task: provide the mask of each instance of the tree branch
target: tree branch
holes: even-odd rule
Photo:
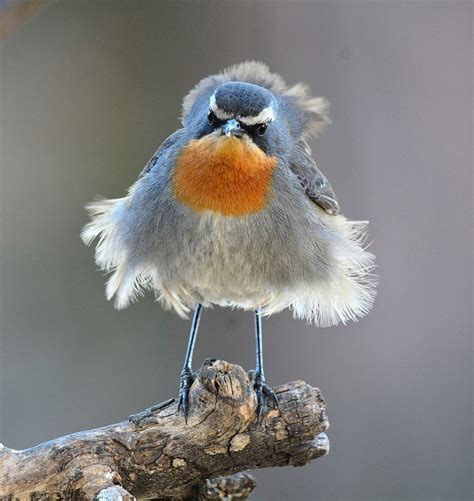
[[[246,498],[255,486],[252,478],[248,474],[232,475],[249,469],[289,465],[300,466],[327,453],[330,446],[325,431],[328,426],[324,401],[319,390],[301,381],[292,382],[275,388],[280,404],[280,409],[268,409],[260,423],[256,418],[256,399],[251,378],[241,367],[222,361],[206,361],[197,373],[191,391],[191,407],[187,425],[178,409],[175,400],[171,399],[119,423],[62,437],[20,452],[0,445],[0,500],[87,499],[111,500],[142,498],[202,499]]]

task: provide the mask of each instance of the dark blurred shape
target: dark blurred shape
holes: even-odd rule
[[[48,0],[0,0],[0,40],[6,38],[9,34],[14,32],[18,27],[29,19],[38,12],[40,8],[46,4]]]

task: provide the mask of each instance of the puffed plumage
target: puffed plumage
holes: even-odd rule
[[[341,214],[334,192],[312,158],[307,140],[329,124],[327,100],[310,95],[308,88],[301,84],[290,86],[260,62],[246,62],[204,79],[184,99],[182,121],[183,127],[164,141],[124,198],[97,201],[87,206],[92,220],[83,230],[82,237],[87,245],[97,237],[96,262],[104,270],[112,273],[106,288],[107,299],[115,298],[115,307],[124,309],[146,289],[152,289],[161,302],[183,316],[198,303],[253,309],[260,307],[266,315],[291,307],[295,316],[325,326],[356,319],[370,311],[375,295],[374,258],[363,246],[367,223],[350,221]],[[223,134],[225,120],[233,120],[243,131],[241,136]],[[245,132],[265,122],[264,135]]]

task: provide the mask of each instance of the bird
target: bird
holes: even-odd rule
[[[80,235],[87,246],[96,241],[95,260],[101,269],[111,274],[106,286],[106,297],[119,309],[125,308],[150,289],[165,309],[172,309],[184,319],[193,312],[184,364],[179,379],[178,408],[187,420],[190,409],[190,393],[194,377],[192,360],[202,309],[215,305],[252,311],[254,316],[256,347],[256,366],[252,374],[257,404],[256,413],[260,418],[268,406],[278,407],[278,398],[266,381],[263,362],[262,318],[289,308],[294,316],[323,327],[358,319],[370,311],[376,294],[375,257],[365,246],[368,221],[352,221],[343,215],[333,189],[313,158],[309,142],[330,124],[329,103],[325,98],[313,96],[309,87],[301,82],[291,85],[261,62],[246,61],[204,78],[185,96],[182,106],[181,127],[169,136],[150,159],[124,197],[115,199],[96,199],[86,207],[91,217]]]

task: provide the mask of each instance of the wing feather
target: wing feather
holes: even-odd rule
[[[184,128],[179,129],[170,135],[160,146],[153,156],[149,160],[138,176],[138,180],[147,174],[155,167],[166,152],[180,140],[184,133]]]
[[[330,184],[318,167],[311,155],[311,150],[306,141],[302,140],[296,143],[290,159],[290,168],[300,181],[308,197],[315,203],[329,214],[334,215],[340,213],[340,207],[333,190]]]

